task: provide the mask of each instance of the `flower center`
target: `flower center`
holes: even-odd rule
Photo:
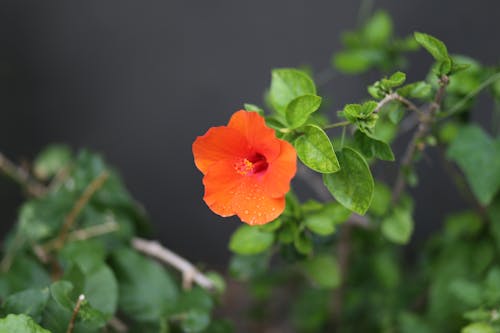
[[[252,156],[248,158],[245,158],[235,163],[235,168],[237,173],[243,175],[247,176],[248,175],[261,173],[267,171],[268,165],[266,158],[262,154],[257,153]]]

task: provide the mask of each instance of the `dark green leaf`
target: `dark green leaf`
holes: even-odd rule
[[[337,262],[333,256],[327,255],[319,255],[301,263],[301,267],[308,278],[316,285],[322,288],[336,288],[340,284],[341,280],[338,266]]]
[[[370,206],[372,200],[374,185],[373,178],[367,163],[361,155],[351,148],[346,147],[338,154],[341,171],[333,174],[327,174],[323,175],[323,180],[325,185],[338,202],[347,208],[359,214],[364,214]]]
[[[289,103],[297,97],[305,95],[316,95],[316,89],[314,83],[310,77],[302,71],[294,69],[274,69],[272,73],[271,85],[269,95],[270,101],[272,105],[278,113],[284,114]]]
[[[366,158],[370,158],[374,157],[382,160],[389,161],[394,161],[395,159],[394,155],[389,145],[382,141],[368,135],[358,130],[354,135],[354,140],[356,148],[360,150]]]
[[[333,173],[338,171],[340,167],[337,158],[330,140],[324,131],[320,128],[314,125],[308,125],[304,127],[304,133],[295,140],[294,145],[297,151],[297,154],[299,158],[305,165],[314,170],[321,173]]]
[[[464,173],[469,184],[474,194],[482,204],[488,205],[500,187],[500,141],[496,141],[491,138],[480,128],[474,125],[470,125],[462,128],[456,138],[451,144],[447,152],[447,156],[458,164]]]
[[[247,280],[256,276],[263,274],[268,266],[269,262],[269,256],[266,252],[262,254],[254,255],[233,255],[230,262],[229,267],[229,271],[231,275],[237,279],[242,280]]]
[[[148,259],[129,249],[124,248],[113,253],[113,267],[119,283],[119,304],[120,310],[129,317],[138,321],[157,321],[170,311],[178,295],[178,290],[176,285],[165,269],[153,260]]]
[[[51,332],[41,327],[32,319],[30,317],[23,314],[17,315],[11,314],[6,317],[0,320],[0,333],[51,333]]]
[[[229,249],[233,252],[238,254],[247,255],[251,255],[260,253],[265,251],[273,244],[274,240],[274,233],[265,232],[257,227],[244,225],[239,227],[231,237],[229,245]]]
[[[317,289],[306,289],[296,297],[294,297],[294,301],[292,313],[292,320],[294,324],[300,332],[321,332],[321,329],[329,317],[328,308],[330,295],[323,290]]]
[[[316,111],[320,107],[321,103],[321,97],[314,95],[304,95],[296,98],[289,103],[286,109],[286,118],[289,128],[293,129],[301,126],[305,124],[311,114]]]
[[[46,304],[48,300],[49,294],[48,288],[44,289],[28,289],[9,295],[5,300],[2,306],[2,312],[4,313],[25,314],[38,320],[40,319],[41,315]]]

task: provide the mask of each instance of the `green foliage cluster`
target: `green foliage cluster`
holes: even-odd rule
[[[75,155],[66,146],[54,145],[41,152],[34,163],[34,174],[47,184],[46,192],[25,202],[20,209],[16,228],[7,236],[0,270],[0,297],[2,301],[0,312],[6,318],[0,319],[0,332],[52,333],[79,332],[121,332],[122,323],[116,324],[119,316],[125,320],[130,332],[226,332],[232,328],[224,321],[212,320],[212,310],[218,299],[217,292],[206,290],[198,286],[186,289],[182,289],[180,279],[174,272],[136,250],[132,245],[134,238],[149,234],[149,225],[143,210],[130,196],[116,172],[108,167],[99,155],[84,150]],[[71,321],[74,328],[69,329]]]
[[[287,194],[285,211],[279,218],[263,226],[240,226],[229,240],[229,249],[234,253],[228,267],[231,277],[246,283],[254,301],[250,313],[256,321],[267,322],[286,313],[289,322],[297,332],[392,332],[411,333],[444,332],[481,333],[500,332],[500,68],[485,66],[465,56],[449,54],[446,45],[434,36],[418,32],[403,39],[394,37],[392,20],[386,12],[378,11],[356,30],[342,34],[344,49],[333,56],[332,65],[343,74],[356,75],[375,70],[381,72],[380,79],[367,86],[366,97],[357,103],[347,104],[335,114],[338,119],[331,123],[313,75],[299,69],[285,68],[273,70],[264,108],[253,104],[245,104],[245,109],[265,114],[267,124],[294,146],[301,164],[297,178],[317,193],[314,199],[304,200],[292,190]],[[86,150],[74,155],[66,146],[50,146],[34,162],[33,173],[45,191],[29,191],[34,182],[26,178],[22,183],[33,196],[21,206],[17,225],[6,238],[0,276],[0,332],[121,332],[120,325],[126,325],[130,332],[232,332],[232,325],[226,321],[213,318],[212,312],[225,285],[217,274],[210,274],[212,288],[193,286],[134,246],[134,239],[148,235],[148,222],[142,210],[127,192],[117,174],[105,164],[101,157]],[[468,205],[459,212],[451,212],[437,232],[409,258],[402,249],[413,237],[415,204],[406,189],[419,183],[415,166],[428,147],[442,155],[442,163]],[[418,81],[407,82],[405,53],[424,48],[434,61],[431,67]],[[484,129],[469,121],[479,93],[487,90],[493,102],[491,129]],[[372,171],[376,164],[399,163],[398,174],[390,184],[374,179]],[[396,158],[391,147],[404,131],[414,131],[404,155]]]

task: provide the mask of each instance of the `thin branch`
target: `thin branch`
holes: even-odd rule
[[[72,316],[67,328],[66,333],[72,333],[74,328],[75,321],[81,305],[84,300],[85,300],[85,297],[82,293],[78,298],[78,299],[74,308]]]
[[[44,185],[35,180],[25,169],[17,165],[11,161],[4,155],[0,151],[0,171],[2,172],[19,184],[24,187],[29,194],[33,196],[38,197],[42,196],[46,193],[46,189]]]
[[[124,333],[129,331],[127,325],[120,320],[120,319],[116,317],[112,317],[108,322],[107,325],[113,329],[115,331],[119,333]]]
[[[421,110],[413,103],[409,100],[405,98],[397,93],[393,92],[394,93],[387,94],[383,99],[379,101],[376,107],[373,112],[377,113],[386,105],[392,101],[398,101],[404,105],[408,109],[420,114]]]
[[[136,237],[132,239],[132,244],[133,248],[142,253],[159,260],[164,263],[169,265],[180,271],[183,277],[183,289],[189,289],[194,282],[203,288],[210,290],[214,290],[215,286],[209,278],[198,270],[195,266],[185,259],[168,249],[164,247],[158,242]]]
[[[70,233],[69,234],[67,239],[70,241],[79,241],[88,239],[104,235],[119,230],[119,225],[115,220],[111,220],[101,224],[95,225],[82,229],[76,230]]]
[[[445,93],[446,88],[449,82],[449,78],[444,74],[439,81],[440,86],[437,92],[434,100],[430,105],[427,110],[423,113],[419,119],[420,123],[417,129],[407,147],[403,157],[397,178],[392,191],[392,202],[394,203],[398,202],[400,197],[407,185],[405,173],[410,167],[418,150],[422,150],[425,149],[425,145],[422,141],[431,129],[431,127],[435,120],[437,111],[440,107]]]
[[[60,231],[55,247],[60,249],[64,244],[69,232],[73,226],[78,216],[81,211],[92,197],[96,191],[100,189],[108,178],[109,176],[109,171],[104,171],[90,183],[84,191],[80,198],[78,199],[70,212],[66,217],[63,225]]]
[[[339,122],[331,124],[324,126],[323,127],[324,130],[330,129],[343,126],[347,126],[351,123],[348,121],[341,121],[343,122]]]

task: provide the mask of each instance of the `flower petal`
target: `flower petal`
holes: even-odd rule
[[[267,195],[271,197],[280,197],[285,195],[289,191],[291,179],[295,176],[297,159],[295,150],[291,144],[283,140],[279,140],[280,144],[280,154],[274,161],[270,163],[262,181]]]
[[[223,126],[219,127],[212,127],[202,136],[197,137],[192,146],[195,164],[200,171],[204,174],[207,173],[211,165],[221,160],[228,159],[233,159],[236,157],[245,157],[248,153],[250,148],[246,139],[240,132],[234,129]]]
[[[255,152],[265,156],[268,162],[271,162],[278,156],[280,149],[274,130],[268,127],[267,126],[263,117],[256,112],[252,112],[241,110],[233,114],[228,124],[228,127],[240,131],[246,138],[248,142]]]
[[[285,207],[285,201],[284,196],[277,198],[270,197],[266,192],[262,182],[258,177],[253,177],[243,176],[235,172],[233,161],[225,160],[212,165],[203,180],[205,187],[205,193],[204,200],[211,210],[215,213],[224,217],[234,215],[238,215],[242,221],[252,225],[255,224],[263,224],[271,221],[278,217],[283,211]]]

